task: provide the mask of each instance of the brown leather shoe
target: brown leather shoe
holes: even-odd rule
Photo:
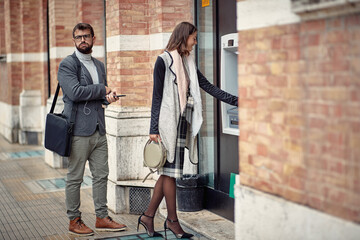
[[[94,234],[94,233],[91,229],[87,227],[81,219],[82,218],[78,217],[73,220],[70,220],[69,229],[69,233],[84,236],[90,236]]]
[[[127,229],[126,225],[117,223],[118,222],[113,221],[111,217],[107,216],[109,217],[101,218],[96,217],[96,224],[95,226],[97,231],[112,231],[110,232],[123,231]]]

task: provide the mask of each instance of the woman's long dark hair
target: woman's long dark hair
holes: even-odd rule
[[[197,28],[192,24],[188,22],[182,22],[176,26],[171,35],[168,43],[166,47],[167,52],[168,51],[172,51],[176,49],[180,55],[181,56],[185,56],[189,55],[189,52],[186,47],[187,40],[190,35],[196,32],[197,32]]]

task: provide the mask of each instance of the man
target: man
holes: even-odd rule
[[[107,140],[105,134],[105,122],[103,105],[115,102],[118,98],[115,91],[112,91],[107,85],[104,64],[98,60],[91,57],[92,49],[95,39],[93,28],[89,24],[83,23],[78,23],[73,30],[73,41],[76,48],[72,56],[68,56],[60,63],[58,73],[58,80],[63,92],[64,110],[64,114],[70,119],[73,107],[76,109],[76,115],[73,133],[72,148],[71,154],[68,159],[68,171],[65,191],[66,199],[67,214],[70,220],[69,229],[69,233],[85,236],[93,235],[94,231],[87,227],[81,219],[80,204],[80,187],[83,179],[86,161],[88,160],[92,178],[93,198],[96,216],[96,230],[101,231],[121,231],[126,229],[125,224],[120,224],[114,221],[108,216],[107,199],[107,183],[109,170],[108,165],[108,153]]]

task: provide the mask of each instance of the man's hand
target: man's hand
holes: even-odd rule
[[[111,93],[111,88],[110,88],[106,86],[105,87],[106,91],[106,95],[109,95],[107,94]]]
[[[116,91],[111,91],[110,93],[106,95],[106,100],[110,103],[116,102],[119,98],[116,96],[116,94],[117,96]]]

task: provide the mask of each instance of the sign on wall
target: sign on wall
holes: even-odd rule
[[[205,7],[210,5],[210,0],[202,0],[202,7]]]

